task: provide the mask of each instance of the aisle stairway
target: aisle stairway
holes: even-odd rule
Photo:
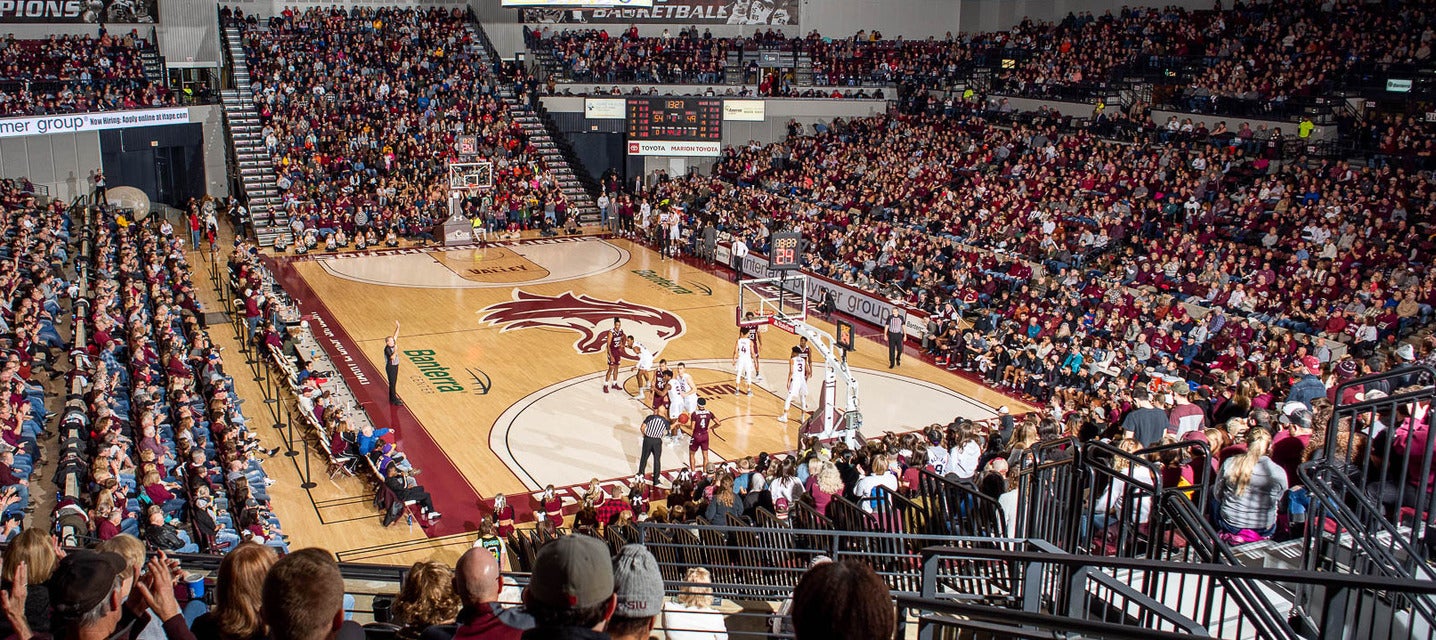
[[[512,118],[523,130],[570,203],[570,211],[578,213],[580,224],[593,225],[602,221],[595,199],[599,185],[588,173],[571,148],[557,131],[555,124],[541,112],[519,98],[513,85],[501,82],[497,93],[507,105]],[[496,69],[499,62],[496,52],[480,26],[470,22],[470,27],[482,45],[477,53],[489,70]]]
[[[259,115],[253,104],[250,79],[239,26],[227,24],[222,31],[229,56],[234,79],[233,88],[222,91],[223,108],[233,152],[233,168],[250,212],[252,233],[261,246],[271,247],[278,241],[288,245],[290,234],[287,217],[277,185],[277,177],[269,151],[265,148]]]

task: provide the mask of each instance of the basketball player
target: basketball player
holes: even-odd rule
[[[636,342],[633,336],[629,334],[626,338],[626,351],[636,354],[637,364],[635,368],[638,392],[637,398],[641,403],[647,390],[652,384],[655,365],[653,354],[645,345]]]
[[[746,328],[749,338],[752,343],[752,348],[756,371],[755,380],[760,383],[764,382],[764,378],[761,369],[761,339],[759,326],[756,325]],[[745,321],[752,321],[756,319],[755,314],[750,311],[745,313]]]
[[[671,371],[664,369],[656,372],[653,388],[653,397],[652,404],[654,412],[665,417],[672,418],[672,414],[670,410],[670,390],[672,375]]]
[[[603,392],[608,393],[611,386],[614,390],[621,388],[619,381],[619,367],[625,348],[625,335],[621,328],[621,322],[620,318],[614,318],[611,331],[606,342],[607,368],[603,383]]]
[[[704,468],[709,464],[709,438],[710,430],[717,427],[717,418],[706,407],[706,398],[699,398],[696,403],[698,408],[692,415],[690,423],[692,427],[691,439],[689,443],[689,469],[695,469],[695,455],[700,449],[703,454]]]
[[[687,373],[685,363],[678,363],[670,392],[672,396],[671,401],[670,412],[685,413],[691,413],[697,409],[697,388],[691,374]]]
[[[779,422],[787,422],[789,408],[795,399],[799,401],[801,410],[804,414],[808,411],[807,404],[807,378],[806,373],[807,365],[800,353],[799,347],[793,346],[789,362],[789,388],[782,415],[778,418]]]
[[[393,335],[386,338],[386,345],[384,349],[385,367],[389,390],[389,402],[395,406],[403,406],[403,402],[397,397],[397,379],[399,368],[398,352],[396,345],[401,323],[396,319]]]
[[[669,253],[670,257],[679,257],[681,250],[681,212],[675,207],[671,212],[670,220],[671,224],[668,230],[668,241],[670,245]]]
[[[753,396],[752,387],[756,369],[754,358],[754,346],[747,329],[740,329],[734,352],[734,364],[736,372],[736,379],[735,384],[739,393],[743,393],[743,383],[746,378],[748,384],[746,395]]]

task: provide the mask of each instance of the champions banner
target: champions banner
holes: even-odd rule
[[[112,23],[137,24],[152,24],[158,22],[157,0],[0,0],[0,24],[35,23],[84,24]]]
[[[734,25],[799,25],[799,11],[798,0],[654,0],[652,8],[621,7],[580,9],[545,9],[529,8],[521,9],[521,20],[528,23],[631,24]]]
[[[82,132],[149,126],[184,124],[189,122],[189,108],[170,108],[166,109],[136,110],[9,118],[0,119],[0,138]]]

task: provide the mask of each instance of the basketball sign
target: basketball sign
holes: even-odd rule
[[[801,247],[802,241],[800,232],[779,232],[772,234],[771,246],[769,254],[769,269],[776,271],[798,270],[801,266]]]

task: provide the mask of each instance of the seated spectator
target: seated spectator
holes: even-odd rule
[[[664,583],[656,558],[641,544],[630,544],[623,546],[613,560],[614,585],[616,602],[614,614],[605,625],[604,632],[614,640],[648,640],[664,613]],[[666,619],[665,637],[677,640],[682,636],[674,636],[671,619]]]
[[[410,567],[399,592],[392,604],[393,622],[401,626],[398,637],[413,640],[427,629],[435,625],[452,623],[461,606],[459,598],[454,589],[454,572],[449,566],[433,562],[418,562]]]
[[[424,631],[419,640],[518,640],[525,630],[532,628],[534,624],[532,617],[519,608],[505,608],[498,601],[503,585],[499,565],[487,549],[476,547],[467,551],[460,557],[454,572],[454,590],[462,605],[456,617],[456,624],[438,624]]]
[[[44,529],[32,528],[21,532],[11,541],[5,550],[3,560],[3,580],[0,585],[7,592],[12,589],[19,565],[23,563],[27,570],[27,598],[25,604],[25,618],[31,631],[39,633],[48,632],[51,628],[49,607],[50,603],[50,591],[48,582],[59,560],[55,543]],[[4,623],[7,630],[10,624]]]
[[[665,637],[674,640],[726,640],[728,636],[723,615],[713,607],[712,587],[702,586],[711,582],[711,573],[704,567],[694,567],[687,570],[683,581],[685,585],[680,587],[676,602],[670,604],[664,609]]]
[[[211,610],[198,617],[190,627],[197,640],[262,640],[265,636],[265,629],[260,610],[263,587],[268,573],[278,559],[276,552],[267,546],[249,542],[240,544],[224,556],[216,580],[215,603]]]
[[[803,576],[793,593],[791,615],[796,640],[867,640],[892,637],[896,629],[896,615],[887,585],[867,564],[852,560],[820,564],[808,570]]]
[[[1280,500],[1288,488],[1286,472],[1268,456],[1272,441],[1271,433],[1261,428],[1252,428],[1246,432],[1247,450],[1242,454],[1228,459],[1222,466],[1217,492],[1218,506],[1216,522],[1220,531],[1238,542],[1248,542],[1271,537],[1275,531]]]
[[[363,637],[363,631],[357,624],[345,619],[344,602],[344,582],[334,558],[327,550],[306,547],[279,558],[265,578],[262,593],[260,610],[271,640],[335,640],[341,638],[346,640]]]
[[[601,631],[614,613],[616,604],[612,563],[606,546],[595,538],[584,535],[565,535],[547,543],[537,551],[529,586],[524,590],[523,601],[526,609],[535,621],[535,628],[524,633],[526,640],[544,640],[566,638],[607,638]]]

